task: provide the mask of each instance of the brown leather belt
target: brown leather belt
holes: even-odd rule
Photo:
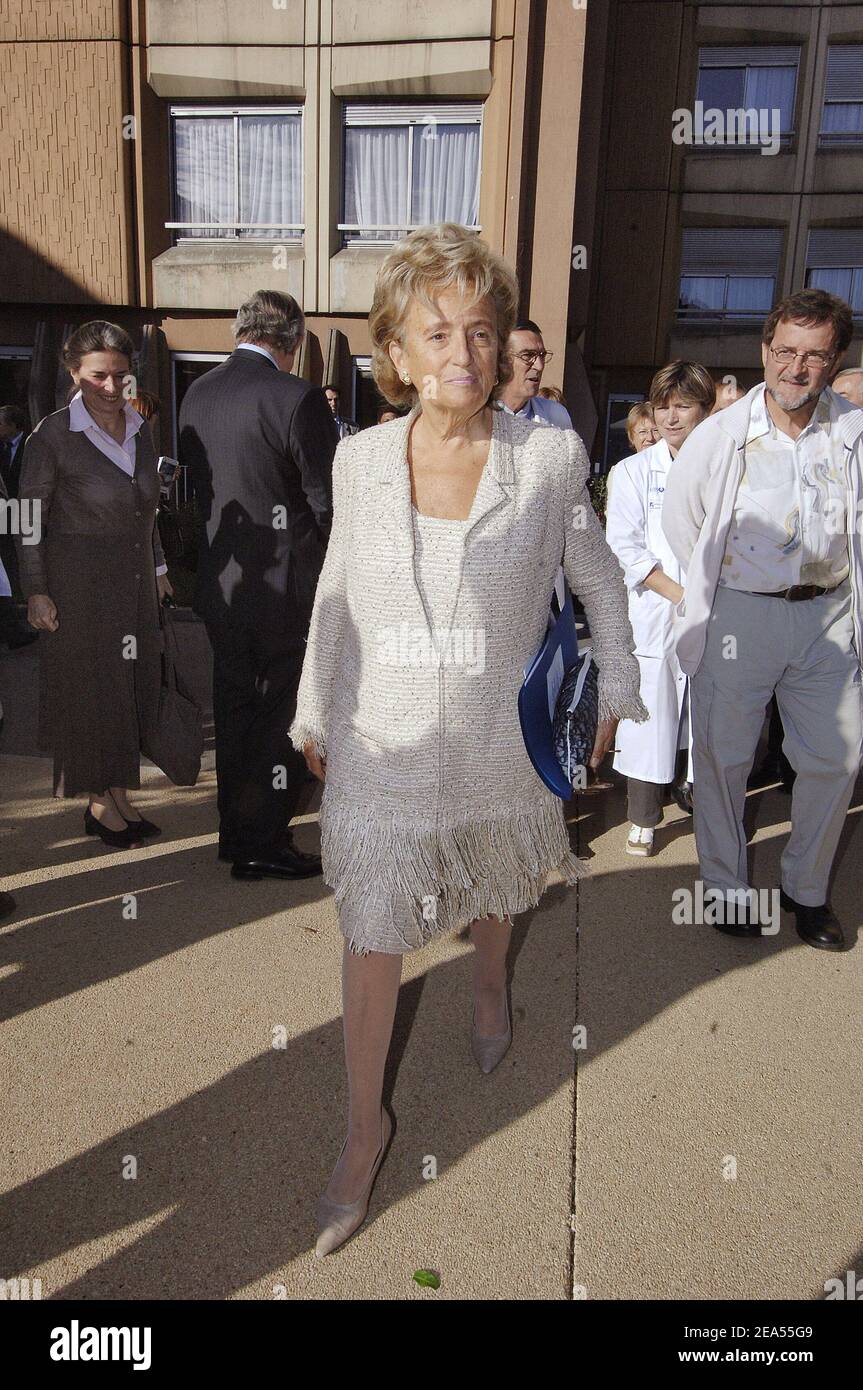
[[[779,597],[792,602],[809,600],[835,591],[839,584],[830,588],[810,584],[792,586],[782,591],[751,591],[757,596]]]

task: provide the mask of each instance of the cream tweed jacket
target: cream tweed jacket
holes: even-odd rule
[[[467,526],[454,607],[448,626],[428,614],[416,579],[407,440],[420,405],[408,415],[341,440],[333,464],[334,525],[318,585],[290,737],[297,750],[310,740],[327,762],[320,817],[324,878],[335,891],[342,930],[353,952],[411,950],[444,930],[488,914],[504,917],[536,905],[552,870],[572,883],[585,869],[571,851],[561,803],[538,779],[523,744],[516,702],[522,680],[545,635],[555,577],[561,563],[588,616],[599,673],[600,716],[645,720],[622,573],[589,502],[587,452],[575,431],[542,427],[494,408],[492,441]],[[386,932],[374,919],[392,903]]]

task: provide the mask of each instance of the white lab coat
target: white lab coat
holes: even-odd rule
[[[623,719],[617,729],[614,767],[619,773],[643,781],[666,785],[674,780],[678,748],[690,747],[688,779],[692,781],[690,722],[684,715],[688,681],[676,658],[672,629],[673,606],[670,601],[642,584],[658,563],[665,574],[683,586],[686,578],[663,533],[661,519],[666,478],[673,461],[666,441],[661,440],[641,452],[625,458],[616,465],[614,485],[607,502],[607,540],[623,568],[629,599],[629,613],[641,675],[641,698],[650,713],[649,722],[640,725]]]

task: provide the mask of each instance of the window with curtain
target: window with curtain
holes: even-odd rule
[[[703,104],[705,110],[717,109],[723,112],[741,110],[771,113],[765,118],[768,128],[772,130],[773,111],[779,111],[779,134],[782,141],[789,142],[793,133],[795,101],[800,48],[796,46],[765,46],[752,47],[704,47],[699,50],[699,66],[696,99]],[[739,135],[733,148],[760,148],[757,144],[741,144]],[[704,145],[707,149],[724,147]]]
[[[174,191],[174,220],[170,225],[179,238],[285,240],[302,236],[302,117],[299,108],[275,109],[172,108]]]
[[[774,301],[783,232],[777,228],[685,228],[683,232],[678,317],[684,320],[707,319],[740,320],[764,318]]]
[[[339,226],[346,242],[393,242],[417,225],[446,220],[478,228],[481,133],[481,106],[461,104],[425,107],[348,105],[345,109],[343,219]]]
[[[863,317],[863,231],[855,229],[812,229],[809,234],[807,252],[806,287],[820,288],[846,301],[851,307],[855,317]]]
[[[863,45],[846,44],[831,46],[828,50],[828,58],[821,126],[819,141],[820,145],[863,145]]]

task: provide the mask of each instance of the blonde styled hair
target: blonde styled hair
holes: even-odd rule
[[[506,263],[473,233],[457,223],[446,222],[420,227],[396,244],[386,257],[377,276],[369,326],[372,348],[372,374],[379,390],[386,400],[399,409],[412,406],[419,397],[415,385],[403,383],[387,350],[392,341],[404,345],[405,322],[414,299],[434,310],[433,293],[452,287],[470,304],[489,294],[495,306],[498,338],[498,382],[496,392],[512,378],[512,367],[507,345],[518,310],[518,286],[514,275]]]
[[[636,445],[635,430],[640,421],[644,419],[649,420],[651,424],[655,424],[652,405],[646,400],[634,404],[628,412],[627,417],[626,431],[628,439],[634,449]]]

